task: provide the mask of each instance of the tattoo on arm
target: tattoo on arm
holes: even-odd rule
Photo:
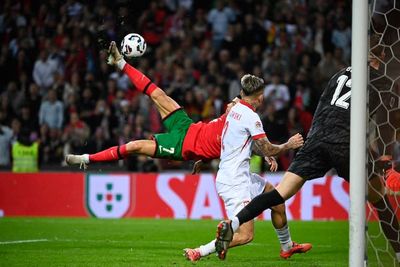
[[[254,141],[253,150],[256,154],[264,157],[269,156],[276,156],[283,152],[287,150],[286,145],[284,144],[277,145],[273,144],[269,141],[267,137],[263,137]]]

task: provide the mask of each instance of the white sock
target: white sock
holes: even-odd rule
[[[233,232],[237,232],[236,231],[240,226],[239,219],[235,216],[232,220],[231,226],[232,225]]]
[[[397,252],[396,255],[397,261],[400,262],[400,252]]]
[[[286,224],[285,226],[280,229],[275,229],[276,232],[281,245],[282,250],[287,251],[291,249],[293,244],[291,238],[288,225]]]
[[[210,254],[215,252],[215,239],[210,242],[204,245],[199,246],[200,254],[203,258],[203,256],[208,256]]]
[[[125,66],[126,62],[122,57],[118,62],[117,60],[117,65],[120,70],[123,70],[124,66]]]
[[[86,164],[88,164],[90,162],[89,159],[89,154],[83,154],[83,159]]]

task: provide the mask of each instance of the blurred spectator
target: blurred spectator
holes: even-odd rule
[[[94,135],[91,135],[89,139],[85,148],[85,153],[92,154],[96,153],[96,152],[104,150],[114,145],[110,141],[106,135],[106,131],[101,127],[99,127],[94,131]]]
[[[207,19],[209,24],[211,24],[212,34],[213,45],[216,50],[219,50],[228,28],[229,24],[234,22],[236,18],[235,14],[231,8],[225,6],[224,0],[217,0],[216,7],[210,10],[208,14],[208,18]]]
[[[280,112],[286,109],[288,106],[290,100],[290,96],[288,87],[284,84],[281,83],[280,76],[277,74],[273,74],[271,81],[271,83],[266,86],[264,90],[264,96],[267,101],[274,105],[275,110],[276,112]]]
[[[262,117],[262,121],[264,129],[271,143],[279,144],[285,142],[289,138],[287,124],[287,117],[282,114],[279,114],[276,112],[274,103],[267,101],[265,111]],[[279,156],[278,161],[278,165],[280,170],[286,170],[289,164],[287,153],[286,153]]]
[[[21,133],[21,124],[20,120],[16,117],[12,119],[11,123],[11,127],[13,135],[12,140],[13,142],[17,141],[18,137]]]
[[[69,154],[83,154],[85,150],[85,146],[87,145],[87,140],[90,134],[90,130],[86,123],[79,118],[79,114],[75,112],[70,114],[70,121],[66,126],[62,135],[62,139],[64,143],[64,155]]]
[[[127,91],[129,87],[133,86],[132,85],[127,75],[125,74],[121,71],[116,71],[109,75],[110,78],[115,80],[116,82],[117,88],[120,90]]]
[[[196,122],[201,120],[202,102],[197,102],[195,98],[194,92],[190,90],[189,90],[185,92],[184,103],[183,108],[184,106],[185,110],[191,119]]]
[[[275,108],[276,106],[274,103],[267,101],[265,111],[262,117],[262,121],[264,129],[268,136],[268,139],[273,143],[284,143],[288,138],[288,131],[286,119],[288,118],[282,116],[278,116],[278,115]]]
[[[245,73],[241,70],[237,72],[237,74],[236,79],[232,80],[229,86],[228,100],[230,101],[234,99],[234,98],[240,94],[241,86],[240,82],[241,76],[242,78]]]
[[[243,30],[246,34],[246,38],[244,38],[244,45],[248,46],[249,47],[254,45],[257,44],[264,46],[266,42],[266,36],[267,36],[266,32],[262,26],[257,22],[259,21],[254,21],[254,14],[247,13],[244,17],[244,28]]]
[[[42,95],[46,95],[47,94],[47,90],[53,85],[54,81],[54,77],[55,75],[59,70],[58,62],[54,59],[50,58],[46,50],[44,48],[42,51],[41,49],[39,56],[34,65],[33,72],[33,78],[36,84],[40,87],[40,91]]]
[[[39,125],[37,117],[33,117],[29,108],[30,107],[25,105],[21,107],[19,119],[21,124],[21,132],[24,132],[29,133],[30,139],[34,140],[38,139],[39,130]]]
[[[92,89],[88,87],[85,87],[82,93],[81,101],[80,99],[79,105],[80,119],[83,120],[93,131],[96,127],[95,122],[92,121],[93,112],[94,112],[96,105],[96,99],[97,97],[93,95]]]
[[[337,47],[342,49],[343,53],[343,60],[348,61],[349,61],[350,57],[351,49],[351,30],[349,26],[346,23],[345,19],[342,18],[338,20],[337,28],[334,29],[332,33],[332,43]]]
[[[332,52],[327,52],[320,62],[319,63],[317,67],[317,78],[318,76],[321,81],[329,81],[328,79],[339,70],[339,68],[336,61],[334,61]],[[321,88],[325,88],[326,87],[322,84]]]
[[[10,168],[11,164],[10,157],[11,144],[13,135],[12,131],[8,126],[4,125],[5,119],[5,115],[0,109],[0,156],[1,154],[0,161],[0,169],[6,169]]]
[[[120,103],[120,107],[119,105],[117,113],[118,121],[118,130],[120,131],[125,127],[123,126],[127,124],[134,125],[135,117],[134,107],[133,106],[129,100],[124,99],[118,103]]]
[[[20,108],[22,104],[24,96],[24,91],[20,90],[18,90],[17,85],[17,83],[13,81],[12,81],[8,83],[7,90],[4,92],[3,93],[7,99],[8,103],[15,114]]]
[[[193,24],[193,36],[196,42],[200,42],[203,41],[204,37],[205,39],[209,33],[208,32],[208,28],[206,14],[204,10],[202,9],[197,9],[195,12],[195,20]]]
[[[314,45],[314,50],[319,53],[322,58],[327,53],[332,52],[333,49],[331,41],[332,32],[326,24],[326,20],[323,14],[319,13],[317,13],[315,19],[315,27],[313,31]]]
[[[217,86],[217,87],[213,88],[213,90],[208,98],[205,103],[204,106],[202,115],[205,120],[208,121],[220,116],[225,112],[225,107],[224,103],[225,103],[222,97],[222,92],[221,87]]]
[[[22,131],[18,134],[17,141],[13,143],[12,148],[12,171],[19,173],[24,172],[22,173],[29,172],[37,172],[39,169],[39,144],[37,141],[33,142],[30,139],[30,133]]]
[[[112,125],[110,121],[112,117],[111,110],[107,104],[105,100],[101,99],[97,101],[96,106],[91,117],[91,122],[89,125],[91,128],[91,132],[95,132],[95,128],[93,127],[102,127],[103,130],[104,128],[104,135],[108,138],[110,138],[110,135],[109,130]]]
[[[47,98],[48,99],[43,101],[40,107],[39,114],[39,124],[41,125],[46,124],[52,129],[56,129],[61,130],[63,125],[64,114],[63,103],[57,99],[56,91],[52,89],[53,90],[49,90]]]
[[[37,116],[36,120],[37,118],[38,120],[38,116],[40,108],[42,102],[42,98],[39,92],[39,88],[35,83],[31,83],[29,86],[29,88],[28,92],[25,93],[25,97],[24,102],[29,108],[32,115],[33,116]]]
[[[305,136],[305,130],[304,130],[300,120],[299,112],[298,112],[297,108],[293,107],[291,107],[288,112],[287,125],[288,134],[289,136],[293,136],[294,134],[299,133]]]
[[[161,41],[163,37],[164,26],[167,15],[166,9],[163,5],[163,1],[151,1],[148,9],[144,10],[141,14],[138,21],[138,26],[142,33],[147,43],[151,45],[158,45]]]
[[[63,146],[61,138],[61,134],[55,129],[51,129],[44,123],[40,128],[40,136],[39,140],[40,146],[40,161],[41,165],[47,164],[48,165],[52,165],[56,164],[57,165],[61,163],[63,159]]]

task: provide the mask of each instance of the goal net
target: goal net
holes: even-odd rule
[[[397,186],[394,170],[400,171],[400,89],[400,0],[373,0],[370,5],[369,63],[368,126],[368,197],[369,201],[366,215],[367,219],[367,230],[366,234],[368,266],[399,266],[395,251],[400,252],[400,244],[397,219],[400,214],[400,180]]]

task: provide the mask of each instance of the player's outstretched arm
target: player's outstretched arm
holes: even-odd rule
[[[257,154],[264,157],[275,156],[276,156],[290,149],[295,149],[303,145],[304,141],[302,136],[298,133],[288,139],[288,142],[279,145],[273,144],[269,141],[267,137],[265,137],[258,139],[254,141],[253,151]]]

